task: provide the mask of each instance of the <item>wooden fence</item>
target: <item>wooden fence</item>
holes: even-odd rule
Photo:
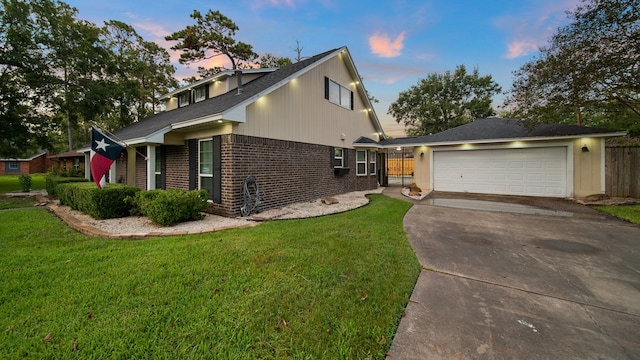
[[[612,197],[627,197],[640,198],[640,147],[607,147],[605,150],[605,180],[606,194]]]
[[[414,168],[414,158],[387,158],[388,176],[413,176]]]

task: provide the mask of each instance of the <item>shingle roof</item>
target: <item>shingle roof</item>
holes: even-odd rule
[[[112,133],[119,140],[124,141],[144,137],[155,133],[173,124],[189,120],[217,114],[224,112],[267,89],[303,69],[313,64],[339,49],[337,48],[314,56],[296,63],[281,68],[244,84],[243,85],[243,91],[240,95],[235,91],[231,91],[222,95],[207,99],[206,100],[173,110],[160,113],[141,120],[126,127]]]
[[[424,136],[389,139],[381,141],[380,144],[386,146],[412,144],[448,143],[508,139],[516,139],[578,136],[582,136],[598,134],[611,134],[620,132],[614,130],[573,125],[557,124],[542,124],[532,128],[525,126],[523,122],[511,119],[493,118],[474,120],[473,122],[431,135]]]

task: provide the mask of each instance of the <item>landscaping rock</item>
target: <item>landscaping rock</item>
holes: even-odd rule
[[[330,197],[326,197],[321,200],[322,203],[327,205],[338,204],[339,202],[336,198]]]

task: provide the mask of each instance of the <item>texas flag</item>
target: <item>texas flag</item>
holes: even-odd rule
[[[106,175],[111,165],[118,157],[124,149],[124,147],[102,133],[94,127],[91,128],[91,144],[90,165],[91,173],[96,184],[100,188],[104,187],[106,183]]]

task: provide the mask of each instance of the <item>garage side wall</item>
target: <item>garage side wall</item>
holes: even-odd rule
[[[416,184],[423,192],[427,192],[432,190],[431,173],[431,168],[430,163],[432,160],[432,152],[430,147],[424,146],[415,147],[413,151],[414,157],[413,156],[414,164],[414,180]]]
[[[574,170],[574,198],[581,198],[594,194],[601,194],[605,193],[604,178],[604,139],[600,138],[582,138],[574,140],[572,145]],[[589,151],[582,151],[585,145]]]

